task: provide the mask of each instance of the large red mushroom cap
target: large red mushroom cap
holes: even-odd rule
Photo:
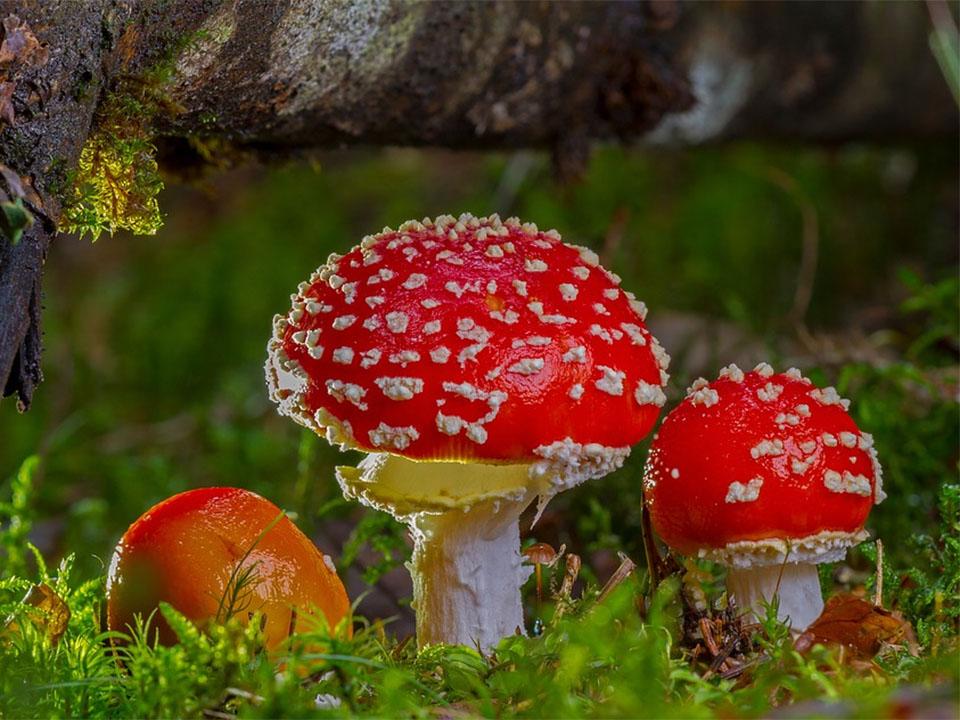
[[[611,453],[618,462],[652,428],[663,402],[668,358],[645,326],[645,306],[619,287],[619,278],[601,267],[593,251],[564,244],[556,231],[541,232],[534,225],[465,215],[410,222],[367,238],[343,256],[333,255],[292,297],[292,311],[275,319],[267,366],[268,384],[281,412],[341,445],[371,452],[386,452],[416,460],[447,460],[521,464],[553,458],[566,463],[602,465]]]
[[[654,529],[667,544],[683,554],[697,554],[739,567],[782,563],[788,555],[791,562],[822,562],[838,560],[849,546],[865,539],[864,524],[872,504],[883,499],[880,468],[870,435],[859,430],[847,411],[848,403],[831,387],[820,389],[794,369],[778,375],[764,362],[749,373],[729,365],[713,383],[700,378],[689,388],[687,398],[666,417],[651,446],[645,472],[645,491]]]

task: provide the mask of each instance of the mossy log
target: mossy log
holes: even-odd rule
[[[375,0],[0,0],[5,43],[0,49],[0,202],[6,237],[0,237],[0,374],[6,395],[16,394],[25,409],[40,378],[40,281],[46,250],[59,227],[150,229],[156,183],[145,148],[160,143],[164,156],[181,164],[197,157],[196,149],[226,143],[236,151],[278,157],[309,149],[354,145],[409,145],[488,149],[536,147],[551,151],[560,176],[574,179],[597,139],[681,145],[739,138],[780,138],[820,142],[946,135],[956,131],[956,108],[928,48],[929,21],[921,3],[683,3],[670,0],[639,2],[408,2]],[[131,165],[129,177],[116,180],[113,168]],[[85,206],[77,204],[87,192],[102,192]]]

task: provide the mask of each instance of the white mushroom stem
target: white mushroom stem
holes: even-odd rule
[[[418,642],[421,647],[438,643],[461,644],[488,650],[505,637],[524,632],[520,589],[533,570],[521,563],[519,517],[534,497],[550,497],[562,490],[617,468],[629,453],[629,448],[608,448],[598,445],[579,445],[568,438],[535,451],[544,460],[529,464],[488,464],[467,460],[416,461],[388,453],[369,453],[354,467],[337,467],[337,478],[346,496],[392,514],[409,525],[415,545],[412,561],[408,566],[413,580]]]
[[[739,608],[755,618],[765,617],[766,612],[765,605],[769,604],[775,597],[779,597],[778,618],[788,623],[794,631],[803,631],[821,615],[824,606],[816,563],[791,563],[757,566],[746,568],[728,568],[726,580],[728,595],[733,598]]]
[[[519,516],[529,501],[504,499],[481,502],[469,509],[417,514],[409,522],[416,547],[409,567],[413,581],[419,647],[439,643],[462,644],[488,651],[504,637],[520,632],[525,634],[520,589],[532,572],[532,567],[522,565],[520,551]]]

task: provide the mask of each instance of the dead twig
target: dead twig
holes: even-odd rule
[[[877,558],[876,565],[876,583],[874,599],[874,605],[877,607],[883,607],[883,601],[882,597],[883,589],[883,545],[882,540],[878,539],[876,543]]]
[[[561,597],[568,599],[570,598],[574,584],[579,574],[581,566],[581,560],[579,556],[571,553],[567,555],[564,575],[559,593]]]
[[[714,638],[712,624],[709,618],[705,617],[701,617],[698,622],[702,638],[708,650],[715,659],[720,653],[719,649]]]
[[[751,667],[769,658],[766,654],[762,654],[745,663],[739,665],[727,671],[720,673],[719,676],[722,679],[732,679],[738,677]]]
[[[609,225],[599,254],[601,263],[604,267],[609,267],[613,264],[617,251],[622,243],[630,217],[630,211],[628,207],[624,206],[620,206],[614,212]]]
[[[636,564],[622,552],[617,552],[621,562],[618,568],[608,580],[599,594],[597,602],[602,603],[613,591],[617,587],[625,581],[636,570]]]
[[[559,620],[572,605],[571,597],[574,584],[576,581],[581,568],[581,560],[578,555],[571,553],[566,556],[564,576],[559,590],[556,596],[557,602],[554,617],[554,621]]]
[[[217,720],[235,720],[238,715],[211,709],[205,709],[201,712],[203,716],[209,718],[213,718]]]
[[[809,337],[809,332],[806,326],[805,318],[810,304],[818,264],[819,246],[819,225],[817,212],[815,206],[793,177],[778,168],[770,167],[765,170],[765,175],[768,180],[786,193],[796,204],[801,214],[801,259],[797,274],[797,281],[792,306],[787,317],[805,343]]]
[[[650,580],[650,589],[652,593],[658,586],[663,576],[661,573],[661,567],[662,561],[654,538],[650,516],[644,493],[641,520],[641,530],[647,567]]]

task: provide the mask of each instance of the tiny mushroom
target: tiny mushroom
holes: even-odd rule
[[[343,493],[408,523],[415,543],[411,568],[419,645],[444,642],[489,648],[505,636],[524,630],[519,588],[531,570],[523,566],[519,545],[519,515],[535,497],[542,507],[556,493],[615,470],[653,426],[663,403],[668,357],[644,325],[646,307],[619,286],[619,278],[601,267],[594,252],[563,243],[556,231],[541,232],[531,223],[463,215],[409,222],[366,239],[343,256],[333,255],[292,296],[292,311],[275,317],[266,370],[271,395],[282,412],[336,444],[370,453],[356,467],[337,468]]]
[[[779,596],[778,615],[796,630],[803,630],[821,614],[823,603],[816,564],[841,560],[849,547],[867,538],[863,526],[872,505],[883,500],[882,477],[871,435],[860,431],[847,411],[849,403],[831,387],[820,389],[795,369],[776,375],[770,365],[762,363],[748,373],[731,364],[712,383],[699,378],[688,391],[686,399],[667,415],[652,444],[645,469],[645,496],[654,529],[670,547],[681,553],[704,557],[727,565],[727,592],[740,607],[760,617],[764,604]]]
[[[547,543],[537,543],[528,547],[523,550],[523,555],[527,562],[534,565],[536,586],[537,602],[539,603],[542,598],[542,565],[552,566],[565,553],[565,545],[562,545],[559,552]]]

